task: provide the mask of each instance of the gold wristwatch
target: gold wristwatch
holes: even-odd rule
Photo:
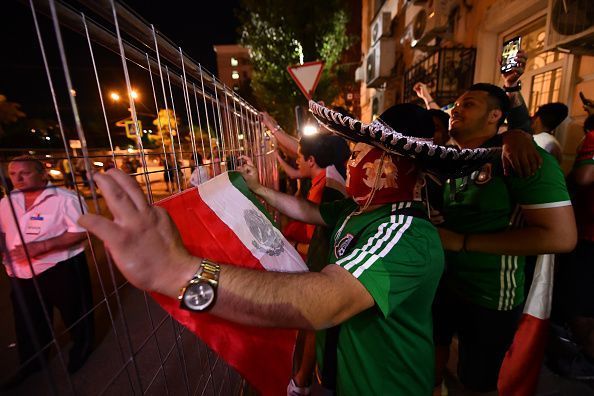
[[[180,301],[180,308],[196,312],[206,311],[212,307],[216,299],[218,282],[220,270],[220,266],[206,259],[203,259],[198,270],[186,286],[181,289],[177,299]]]

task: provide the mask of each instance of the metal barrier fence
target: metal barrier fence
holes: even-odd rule
[[[257,110],[176,46],[155,28],[124,5],[111,0],[78,1],[28,0],[16,5],[29,14],[31,25],[18,26],[19,30],[33,29],[35,46],[22,51],[36,51],[47,85],[34,94],[48,98],[47,107],[53,109],[53,126],[43,126],[22,132],[40,135],[48,141],[59,139],[62,147],[0,149],[0,180],[9,214],[17,224],[19,202],[8,193],[13,188],[8,163],[17,155],[27,154],[41,161],[53,183],[76,194],[80,210],[106,214],[107,209],[89,174],[113,167],[120,168],[136,178],[151,203],[188,188],[220,173],[236,168],[239,155],[248,155],[258,167],[262,183],[278,189],[278,174],[273,153],[274,142],[259,120]],[[93,236],[87,235],[86,257],[91,275],[81,275],[83,293],[93,292],[81,297],[85,315],[53,322],[54,302],[42,296],[45,285],[35,273],[26,287],[5,274],[0,277],[0,289],[5,291],[1,305],[3,311],[1,372],[7,377],[15,372],[29,374],[26,379],[10,389],[3,389],[8,394],[242,394],[250,391],[244,381],[192,334],[166,314],[146,295],[127,283],[112,264],[103,246]],[[44,323],[34,322],[31,312],[21,312],[18,331],[35,331],[47,327],[51,333],[48,343],[26,346],[37,351],[20,363],[13,321],[18,309],[30,310],[32,305],[23,300],[35,298]],[[25,246],[26,263],[12,261],[7,244],[3,244],[3,265],[14,273],[20,264],[34,273],[28,225],[20,222],[16,236],[6,234],[7,239]],[[85,331],[95,348],[81,367],[73,363],[71,333]],[[129,113],[122,119],[117,119],[122,112],[121,103],[127,103]],[[120,95],[109,91],[119,84]],[[65,282],[61,287],[70,288],[72,284]],[[84,261],[79,272],[88,268]]]

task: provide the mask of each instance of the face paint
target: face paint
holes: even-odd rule
[[[347,193],[360,205],[364,205],[371,197],[370,205],[404,201],[411,201],[415,199],[415,188],[418,184],[418,172],[414,160],[387,154],[382,157],[384,151],[362,143],[358,143],[353,150],[351,158],[348,163],[348,172],[346,184]]]

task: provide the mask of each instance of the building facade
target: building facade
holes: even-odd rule
[[[363,60],[356,77],[361,83],[361,112],[364,121],[370,121],[393,103],[415,101],[417,97],[411,87],[418,81],[427,83],[438,104],[446,107],[466,88],[475,82],[487,82],[502,85],[498,62],[504,40],[522,36],[521,47],[528,53],[529,59],[522,81],[522,92],[531,114],[542,104],[557,101],[565,103],[570,109],[568,118],[558,129],[556,135],[564,150],[563,170],[568,171],[573,161],[576,147],[583,135],[581,127],[586,117],[579,95],[581,91],[587,98],[594,98],[594,2],[588,0],[363,0],[361,44]]]
[[[252,66],[250,60],[249,50],[239,45],[231,44],[233,45],[217,45],[213,46],[216,56],[218,77],[226,86],[231,87],[234,91],[238,92],[251,81],[252,73]]]

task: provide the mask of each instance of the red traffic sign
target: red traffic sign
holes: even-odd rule
[[[289,73],[308,100],[311,100],[314,92],[318,84],[323,69],[324,63],[323,61],[314,61],[312,62],[308,62],[298,65],[287,66],[287,69]]]

